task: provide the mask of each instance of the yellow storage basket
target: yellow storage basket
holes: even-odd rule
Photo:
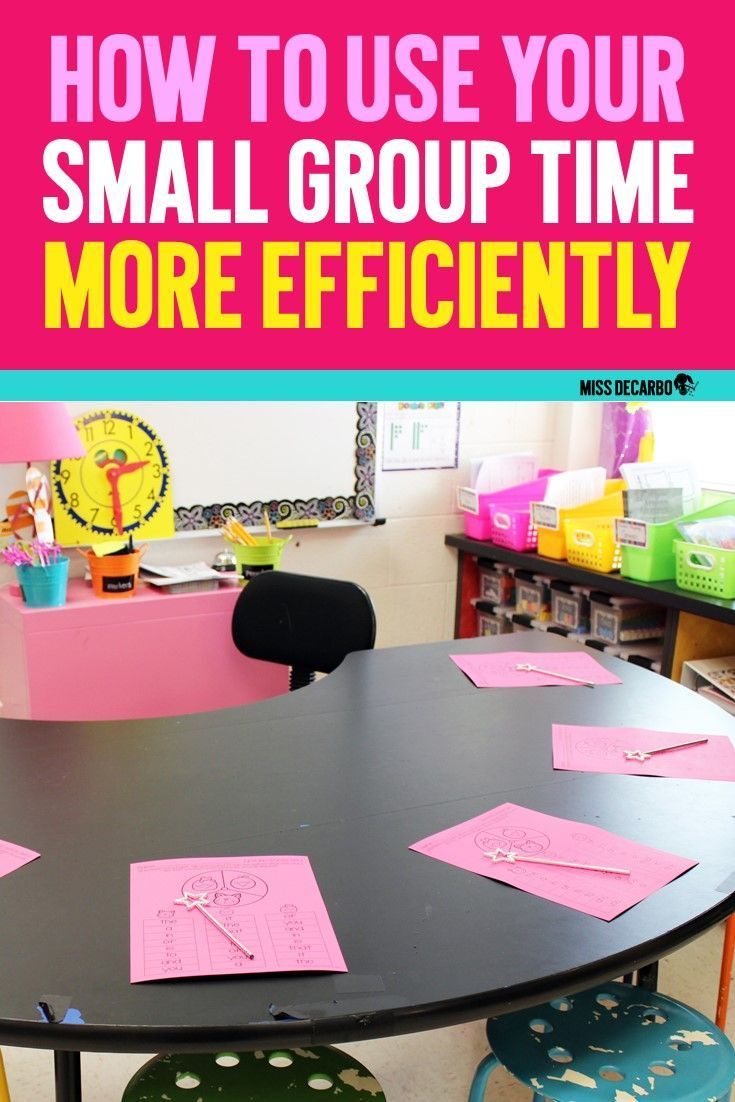
[[[589,516],[576,516],[572,519],[564,521],[568,563],[602,573],[608,573],[620,569],[621,559],[620,545],[615,541],[614,516],[593,517]]]
[[[623,504],[622,491],[625,485],[623,479],[609,479],[605,485],[605,492],[603,497],[578,506],[566,508],[544,506],[538,510],[533,506],[533,517],[538,530],[538,554],[552,559],[563,560],[567,558],[567,550],[565,528],[565,522],[572,519],[623,515]],[[555,527],[544,527],[543,520],[545,515],[551,516],[553,510]]]

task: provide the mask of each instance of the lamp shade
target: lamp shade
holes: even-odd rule
[[[0,463],[29,462],[83,457],[86,453],[68,410],[62,402],[30,402],[22,403],[0,402]]]

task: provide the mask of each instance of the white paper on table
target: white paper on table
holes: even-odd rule
[[[685,464],[664,464],[644,462],[620,465],[621,474],[629,488],[638,489],[681,487],[683,494],[683,510],[685,514],[694,511],[699,507],[701,489],[694,468]]]
[[[588,503],[602,497],[604,493],[606,478],[606,471],[604,467],[593,467],[563,472],[550,476],[544,498],[544,503],[554,505],[560,508],[569,508]]]
[[[492,493],[533,480],[537,477],[538,467],[538,460],[534,453],[511,453],[470,460],[470,476],[471,486],[479,493]]]
[[[221,579],[221,573],[211,568],[203,561],[193,563],[170,566],[165,565],[141,564],[140,570],[142,575],[152,575],[145,579],[155,585],[157,579],[163,579],[169,583],[214,579]]]

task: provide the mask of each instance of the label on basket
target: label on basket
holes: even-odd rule
[[[101,580],[102,591],[106,593],[119,593],[132,591],[134,587],[135,575],[119,576],[103,576]]]
[[[531,506],[532,519],[535,526],[547,529],[558,530],[560,526],[559,519],[559,510],[557,506],[544,503],[534,502]]]
[[[613,643],[617,643],[618,627],[618,617],[613,613],[596,610],[594,614],[593,633],[597,638],[603,641]]]
[[[614,522],[615,538],[616,542],[628,546],[644,549],[648,547],[648,524],[644,521],[634,520],[626,518],[615,518]]]
[[[266,564],[250,565],[242,563],[242,576],[247,580],[249,580],[262,572],[274,570],[273,564]]]
[[[478,492],[469,487],[458,487],[457,492],[457,502],[460,510],[478,515],[480,511]]]

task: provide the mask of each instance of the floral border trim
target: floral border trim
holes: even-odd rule
[[[272,525],[280,521],[310,519],[321,521],[352,519],[369,522],[375,518],[375,485],[377,454],[377,402],[357,402],[356,406],[355,477],[354,493],[346,496],[340,495],[294,499],[185,506],[174,508],[175,531],[187,532],[221,528],[231,517],[243,524],[259,525],[266,510]]]

